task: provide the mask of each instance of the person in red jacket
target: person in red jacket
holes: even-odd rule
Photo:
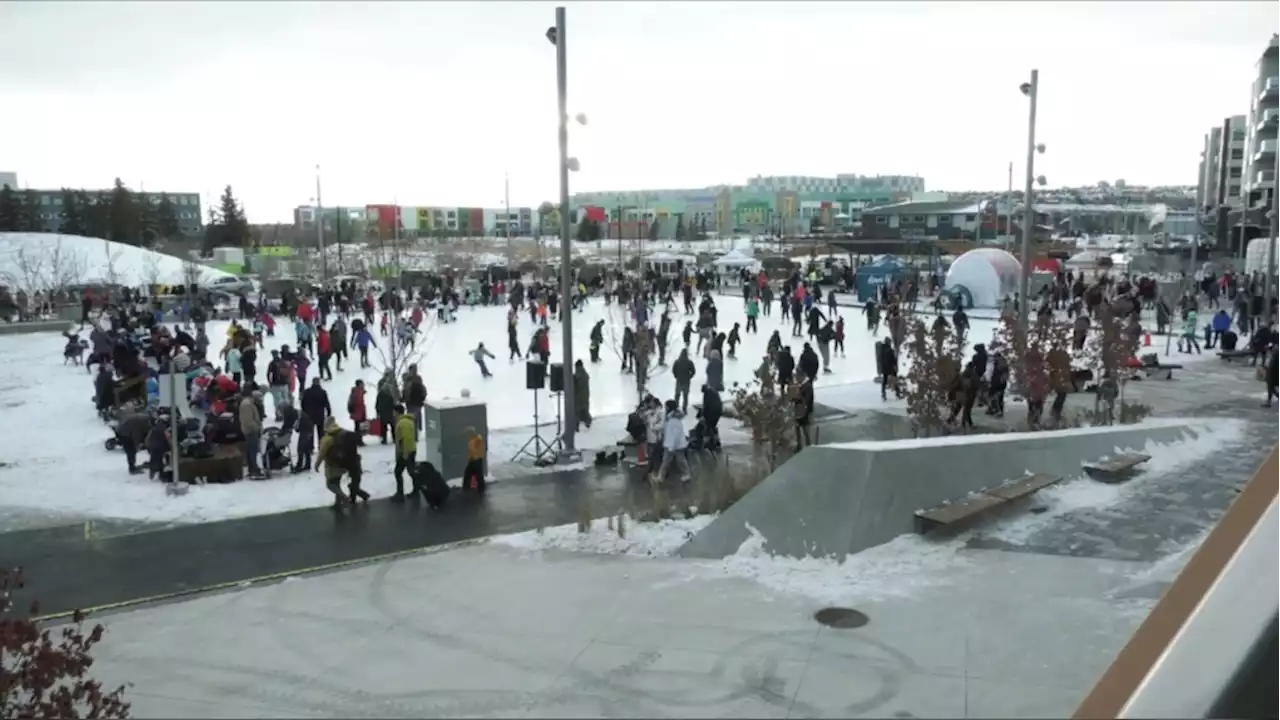
[[[365,405],[365,388],[362,380],[356,380],[349,396],[348,405],[349,414],[354,426],[355,431],[362,439],[366,428],[367,413]]]
[[[329,331],[322,326],[317,329],[316,340],[316,349],[319,366],[319,377],[323,380],[332,380],[333,376],[328,364],[329,360],[332,355],[332,344]]]

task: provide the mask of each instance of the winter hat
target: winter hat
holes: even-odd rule
[[[330,415],[326,420],[324,426],[326,430],[332,429],[338,427],[338,422],[336,418]]]

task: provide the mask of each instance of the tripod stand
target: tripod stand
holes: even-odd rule
[[[518,460],[523,456],[531,457],[535,465],[542,466],[554,463],[557,454],[562,445],[560,437],[561,425],[561,410],[559,400],[557,404],[557,433],[554,441],[548,442],[540,436],[541,429],[539,401],[540,392],[534,389],[534,429],[533,434],[512,458],[512,463]],[[559,398],[563,393],[552,393]]]

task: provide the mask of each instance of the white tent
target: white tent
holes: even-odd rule
[[[969,292],[974,308],[998,308],[1003,299],[1017,293],[1021,272],[1021,266],[1017,259],[1007,252],[996,248],[977,248],[964,253],[949,267],[945,280],[945,288],[950,289],[962,286]]]
[[[739,250],[733,249],[713,261],[712,265],[721,270],[748,267],[752,267],[758,265],[758,261]]]

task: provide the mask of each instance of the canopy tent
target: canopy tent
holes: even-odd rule
[[[891,283],[902,277],[904,270],[902,265],[890,257],[887,261],[865,265],[858,268],[855,277],[855,286],[859,301],[863,302],[875,298],[878,288],[883,285]]]
[[[759,263],[756,259],[736,249],[732,249],[720,257],[712,261],[712,265],[719,270],[723,270],[757,266]]]

